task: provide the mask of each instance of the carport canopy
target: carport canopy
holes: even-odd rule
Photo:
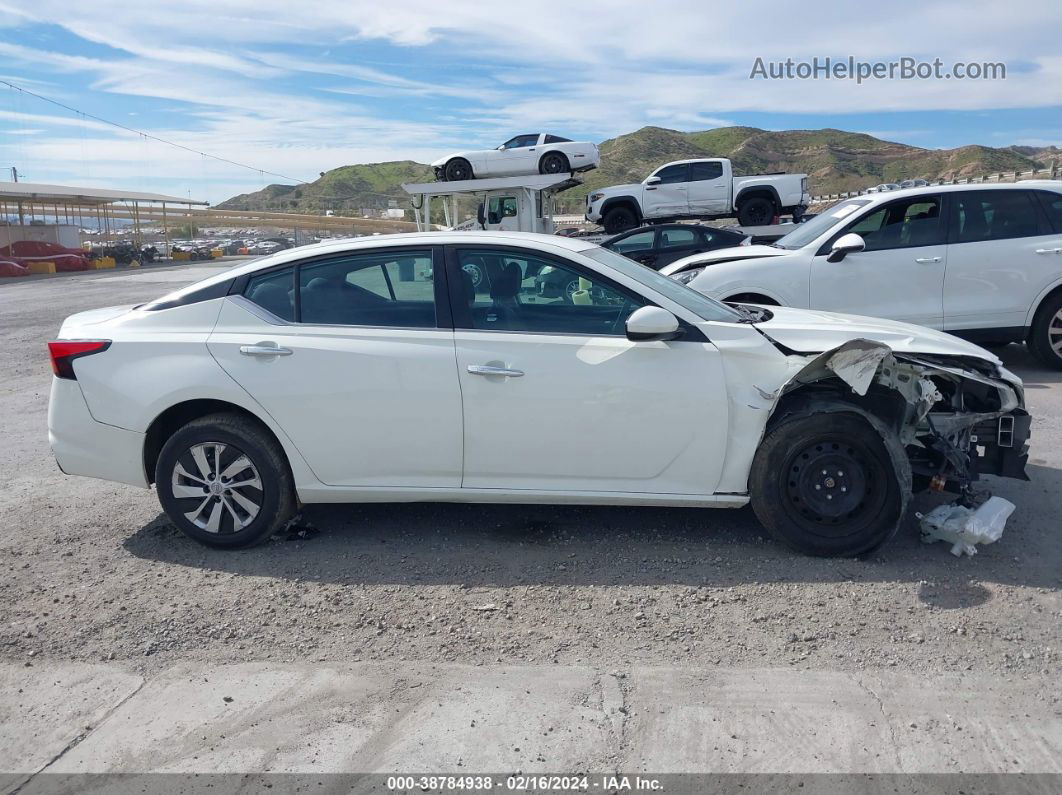
[[[83,206],[111,204],[117,202],[140,202],[206,206],[209,202],[183,197],[170,196],[162,194],[123,190],[18,182],[0,182],[0,202],[22,202],[48,204],[56,203]]]

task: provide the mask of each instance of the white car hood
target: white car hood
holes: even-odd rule
[[[770,246],[756,245],[729,247],[692,255],[677,260],[660,269],[660,273],[670,276],[696,266],[702,266],[721,261],[753,259],[757,258],[782,256],[793,252]]]
[[[800,353],[820,353],[837,347],[853,339],[862,338],[887,344],[895,353],[959,356],[973,356],[1001,366],[1001,362],[995,355],[971,343],[946,333],[910,324],[876,318],[819,311],[771,306],[769,310],[773,316],[770,320],[756,323],[756,327],[772,339]]]

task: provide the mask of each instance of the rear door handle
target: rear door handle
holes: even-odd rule
[[[467,370],[470,374],[486,376],[497,376],[520,377],[525,376],[522,370],[486,365],[468,365]]]
[[[244,355],[264,357],[267,356],[286,356],[290,355],[294,352],[290,349],[274,345],[262,344],[246,345],[240,347],[240,353]]]
[[[934,263],[940,263],[943,257],[937,256],[935,257],[916,258],[916,262],[921,264]]]

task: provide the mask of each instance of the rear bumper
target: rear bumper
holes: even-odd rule
[[[148,484],[143,463],[144,434],[97,422],[90,413],[78,381],[53,377],[48,414],[49,443],[60,469],[67,474],[84,476],[119,482],[146,488]]]

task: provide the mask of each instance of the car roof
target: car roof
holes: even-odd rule
[[[175,293],[182,293],[230,280],[236,277],[311,257],[395,247],[466,244],[492,244],[500,246],[520,246],[576,252],[597,248],[596,244],[583,239],[537,233],[498,231],[436,231],[369,236],[323,241],[319,243],[285,249],[281,251],[229,269],[199,281]]]
[[[875,203],[882,203],[903,197],[966,191],[1032,189],[1033,186],[1062,193],[1062,180],[1028,180],[1023,182],[1011,183],[1003,183],[932,185],[896,189],[876,194],[870,194],[865,197]],[[862,199],[863,195],[849,196],[846,200]]]

